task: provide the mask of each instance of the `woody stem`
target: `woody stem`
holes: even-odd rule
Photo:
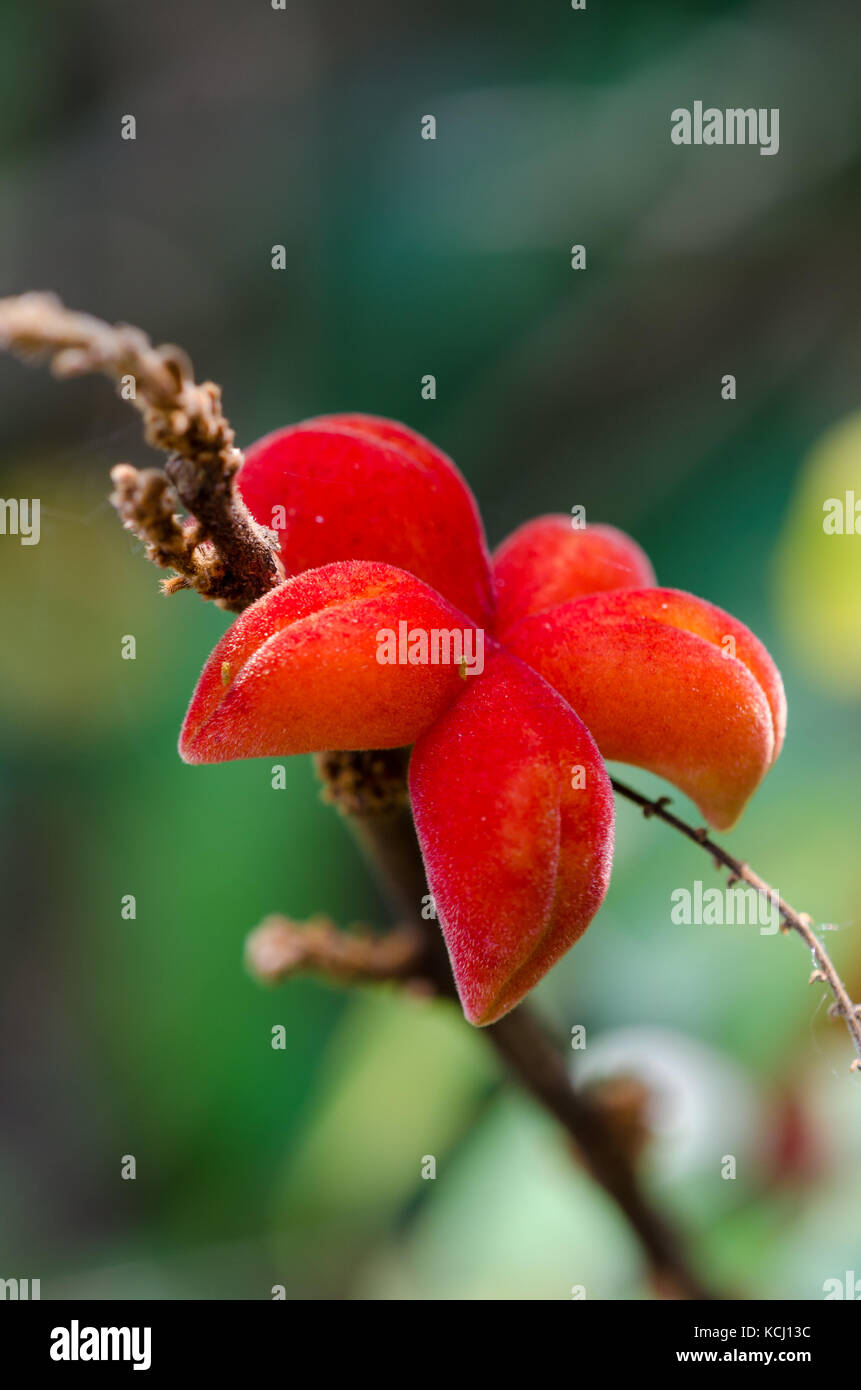
[[[572,1084],[561,1048],[526,1004],[522,1005],[482,1032],[505,1065],[537,1103],[564,1127],[593,1177],[625,1216],[641,1247],[657,1290],[670,1296],[700,1300],[720,1297],[703,1283],[690,1264],[681,1237],[649,1202],[631,1159],[620,1144],[601,1107]],[[429,890],[406,789],[406,750],[321,755],[316,761],[326,797],[345,815],[389,898],[395,920],[409,922],[422,932],[424,944],[421,971],[440,995],[455,1000],[457,995],[443,939],[436,921],[422,919],[420,907]]]

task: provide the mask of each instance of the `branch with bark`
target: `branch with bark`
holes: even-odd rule
[[[111,472],[115,489],[112,499],[125,527],[145,543],[148,556],[158,567],[176,569],[178,577],[164,584],[166,594],[189,587],[224,608],[238,612],[284,578],[275,533],[265,530],[251,517],[233,483],[243,458],[222,408],[220,388],[212,382],[196,383],[190,358],[173,344],[154,347],[144,332],[126,324],[111,325],[89,315],[68,310],[54,294],[32,293],[0,300],[0,345],[25,360],[49,360],[55,376],[66,377],[99,372],[115,381],[120,395],[141,411],[146,441],[170,456],[164,470],[138,470],[125,463]],[[181,505],[187,513],[185,521],[178,513]]]
[[[540,1106],[560,1123],[592,1177],[625,1216],[644,1253],[654,1287],[662,1296],[698,1300],[721,1297],[704,1283],[690,1261],[683,1238],[654,1207],[637,1173],[637,1152],[620,1142],[617,1126],[599,1098],[576,1086],[569,1075],[563,1040],[553,1039],[527,1003],[481,1031],[504,1065]],[[443,939],[436,921],[421,916],[420,905],[429,897],[423,860],[415,831],[406,784],[408,749],[324,754],[315,759],[325,799],[341,812],[362,848],[387,897],[393,915],[415,933],[413,958],[404,973],[399,957],[405,927],[397,927],[394,950],[397,966],[390,979],[395,984],[407,976],[413,988],[456,1002],[457,994]],[[259,937],[255,932],[250,939],[249,963],[259,975]],[[333,955],[331,977],[337,980],[340,962]],[[324,962],[317,953],[313,964],[318,974]]]
[[[422,934],[410,925],[395,927],[383,934],[373,934],[365,927],[343,931],[329,918],[319,915],[302,924],[277,913],[265,919],[248,937],[245,950],[246,964],[251,974],[262,983],[275,985],[298,973],[319,974],[329,981],[344,985],[365,983],[421,981],[425,952]]]

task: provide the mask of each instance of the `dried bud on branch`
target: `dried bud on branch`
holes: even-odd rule
[[[222,410],[220,387],[211,382],[195,383],[191,362],[182,350],[169,344],[155,348],[142,330],[122,324],[112,326],[92,316],[67,310],[54,294],[32,293],[0,301],[0,344],[25,359],[50,359],[55,375],[69,376],[100,371],[122,386],[132,377],[135,392],[128,397],[143,414],[146,442],[172,455],[165,469],[139,472],[126,464],[113,471],[114,503],[125,525],[146,544],[149,557],[160,566],[177,569],[182,581],[165,584],[167,593],[190,587],[227,609],[239,612],[283,578],[276,537],[254,521],[234,487],[234,477],[243,460],[230,425]],[[194,520],[185,526],[175,512],[180,503]]]

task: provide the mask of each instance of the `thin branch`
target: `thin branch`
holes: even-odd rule
[[[800,913],[782,899],[776,891],[744,862],[731,855],[711,838],[705,828],[692,827],[667,809],[670,799],[666,797],[651,800],[618,780],[611,779],[615,791],[640,807],[646,817],[656,816],[680,832],[711,855],[716,867],[728,870],[730,886],[740,881],[755,889],[777,907],[785,931],[793,931],[800,936],[812,953],[816,966],[808,983],[826,983],[833,994],[832,1015],[842,1017],[849,1031],[856,1055],[850,1065],[852,1071],[861,1071],[861,1007],[853,1003],[826,949],[815,933],[812,919],[806,913]]]
[[[561,1049],[549,1038],[534,1013],[523,1003],[486,1030],[494,1047],[535,1100],[552,1114],[569,1134],[592,1176],[623,1212],[648,1258],[655,1287],[662,1296],[693,1300],[713,1300],[722,1296],[706,1287],[690,1263],[680,1235],[651,1203],[642,1186],[630,1147],[620,1142],[617,1126],[596,1099],[572,1085]]]
[[[422,934],[413,926],[396,927],[383,935],[373,935],[365,929],[340,930],[328,917],[318,916],[302,924],[278,915],[267,918],[246,940],[245,957],[247,969],[261,983],[274,985],[298,973],[317,973],[338,984],[418,981],[421,977],[425,948]]]
[[[146,543],[148,556],[158,565],[177,569],[181,580],[165,584],[166,592],[192,587],[224,608],[239,611],[283,578],[276,537],[253,520],[233,484],[243,458],[222,407],[220,388],[212,382],[196,383],[188,355],[173,345],[154,347],[145,333],[127,324],[110,325],[90,315],[68,311],[54,294],[32,293],[0,300],[0,345],[26,360],[49,360],[56,376],[64,377],[99,372],[116,381],[121,396],[133,403],[143,416],[147,442],[171,455],[164,471],[150,470],[140,473],[126,463],[113,471],[113,501],[125,526]],[[184,525],[175,513],[180,502],[194,520]]]
[[[572,1087],[560,1048],[552,1043],[529,1010],[522,1006],[485,1031],[496,1051],[529,1092],[558,1120],[574,1141],[575,1148],[592,1175],[625,1214],[648,1253],[656,1285],[665,1295],[702,1299],[712,1297],[683,1261],[676,1236],[646,1201],[638,1183],[632,1159],[638,1148],[622,1141],[610,1104]],[[245,951],[246,965],[253,977],[265,985],[276,985],[300,973],[318,974],[337,986],[395,983],[422,993],[432,991],[454,998],[450,972],[434,980],[428,977],[430,936],[413,926],[397,926],[383,936],[340,930],[329,918],[319,917],[302,924],[281,916],[271,916],[248,936]]]

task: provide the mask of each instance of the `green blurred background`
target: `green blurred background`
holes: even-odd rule
[[[200,374],[220,381],[241,442],[314,412],[360,410],[398,417],[450,451],[478,495],[492,544],[525,517],[574,505],[631,531],[650,553],[660,579],[731,609],[766,641],[785,673],[791,721],[783,757],[727,842],[794,903],[835,926],[826,939],[856,998],[861,994],[859,815],[861,671],[861,537],[822,535],[822,501],[861,484],[861,11],[852,3],[593,3],[578,14],[563,0],[515,3],[292,0],[283,14],[263,0],[158,0],[121,7],[110,0],[5,0],[0,9],[0,291],[53,288],[69,303],[186,346]],[[386,992],[343,995],[306,980],[266,993],[242,971],[243,937],[268,911],[382,922],[383,907],[340,820],[320,802],[308,759],[288,762],[286,790],[271,789],[269,760],[195,769],[179,763],[176,736],[195,678],[226,617],[188,595],[162,600],[154,574],[105,501],[113,462],[152,463],[133,415],[102,380],[65,381],[0,361],[0,495],[42,498],[41,544],[0,536],[0,789],[3,941],[0,1004],[0,1277],[42,1278],[42,1297],[265,1298],[280,1284],[290,1298],[545,1298],[650,1296],[632,1238],[548,1121],[503,1082],[484,1040],[446,1006],[408,1002]],[[713,871],[686,841],[620,805],[615,878],[600,918],[536,992],[536,1003],[560,1032],[586,1025],[583,1077],[631,1074],[644,1085],[652,1134],[642,1162],[655,1198],[685,1221],[704,1266],[749,1297],[822,1298],[824,1281],[861,1268],[861,1079],[849,1075],[850,1046],[797,940],[741,928],[672,926],[669,893]],[[671,146],[669,112],[694,102],[780,108],[780,153]],[[570,269],[571,244],[587,245],[588,269]],[[720,399],[724,373],[738,376],[738,400]],[[437,141],[419,139],[422,115],[436,115]],[[287,271],[269,268],[274,243],[287,246]],[[119,139],[124,114],[137,116],[137,141]],[[437,376],[437,400],[420,399],[423,374]],[[122,895],[137,896],[136,920],[121,919]],[[722,1155],[737,1156],[736,1180],[721,1179]],[[137,660],[120,659],[124,635],[136,636]],[[437,1158],[437,1180],[420,1178],[426,1154]],[[136,1181],[120,1178],[126,1154],[137,1158]],[[270,1047],[275,1024],[286,1027],[286,1050]]]

